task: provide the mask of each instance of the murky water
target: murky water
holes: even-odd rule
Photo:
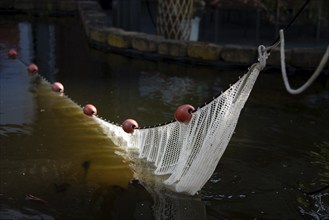
[[[98,125],[90,117],[83,115],[78,104],[92,103],[97,107],[99,115],[114,122],[120,123],[128,117],[136,119],[142,127],[172,120],[176,107],[184,102],[199,106],[231,85],[245,70],[225,70],[215,67],[191,66],[140,60],[94,50],[89,48],[79,25],[75,19],[39,21],[14,20],[6,18],[0,21],[0,78],[1,82],[0,135],[0,205],[0,219],[199,219],[329,219],[329,190],[325,189],[329,182],[329,102],[328,77],[322,76],[304,95],[292,96],[284,91],[282,80],[278,72],[261,74],[241,115],[237,128],[227,149],[212,177],[198,195],[193,197],[176,194],[161,188],[161,178],[156,178],[148,172],[153,166],[142,161],[133,161],[121,156],[124,152],[103,135]],[[26,67],[20,60],[7,60],[7,49],[17,47],[21,54],[20,58],[24,63],[36,62],[40,68],[40,74],[50,82],[59,81],[65,85],[65,92],[71,99],[52,92],[48,83],[41,79],[27,74]],[[306,80],[305,76],[290,78],[297,85]],[[30,195],[41,198],[40,202],[32,200]],[[144,184],[136,182],[137,176]]]

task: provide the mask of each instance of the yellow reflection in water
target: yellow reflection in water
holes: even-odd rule
[[[76,167],[72,166],[73,170],[81,170],[86,181],[115,185],[126,186],[132,177],[132,172],[127,162],[120,156],[114,152],[123,150],[116,146],[103,134],[99,125],[90,117],[83,114],[82,108],[67,97],[51,91],[50,84],[41,79],[36,94],[40,115],[47,114],[47,120],[40,120],[40,123],[46,123],[49,125],[47,131],[43,133],[50,138],[46,140],[52,149],[52,153],[56,153],[60,155],[69,155],[76,161],[79,157],[81,163],[76,163]],[[56,141],[62,144],[56,145],[50,143],[55,138],[60,140]]]
[[[319,175],[321,178],[321,180],[320,181],[326,184],[327,182],[328,184],[329,176],[329,142],[324,141],[323,143],[317,144],[318,152],[316,151],[311,151],[312,158],[314,158],[315,159],[311,162],[314,164],[318,165],[323,168],[319,173]]]
[[[38,77],[36,77],[30,85],[35,100],[35,120],[32,124],[30,134],[12,134],[7,137],[2,137],[1,142],[1,158],[0,162],[1,168],[1,192],[4,196],[22,198],[24,194],[33,194],[42,195],[46,197],[52,197],[56,191],[75,191],[82,185],[91,185],[94,187],[116,185],[123,187],[127,187],[128,183],[133,177],[133,173],[129,166],[129,161],[125,161],[123,157],[115,153],[123,150],[116,146],[102,132],[98,124],[90,117],[83,114],[81,107],[76,104],[64,95],[53,92],[49,83]],[[70,186],[64,189],[61,186]]]

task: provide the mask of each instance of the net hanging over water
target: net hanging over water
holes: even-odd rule
[[[139,157],[154,163],[156,168],[154,172],[157,175],[170,175],[163,183],[176,192],[181,192],[193,195],[197,193],[212,175],[230,140],[235,128],[241,111],[244,105],[247,100],[260,71],[264,68],[268,53],[259,56],[259,63],[252,65],[248,72],[241,77],[237,82],[224,92],[207,104],[193,112],[191,121],[187,124],[177,121],[155,127],[136,129],[133,134],[126,133],[121,126],[117,125],[94,116],[95,120],[101,125],[106,135],[111,138],[113,143],[126,149],[136,149]]]
[[[193,12],[193,6],[194,0],[167,0],[165,1],[159,0],[158,3],[157,32],[158,34],[170,39],[183,40],[187,40],[190,38],[191,28],[191,23]]]

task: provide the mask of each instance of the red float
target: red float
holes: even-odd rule
[[[187,123],[192,119],[192,112],[196,110],[195,109],[192,105],[186,104],[179,106],[176,110],[174,115],[176,120],[180,122]]]
[[[89,116],[95,115],[97,114],[97,110],[95,106],[91,104],[88,104],[84,106],[83,109],[84,114],[88,115]]]
[[[135,120],[131,119],[129,119],[125,120],[122,124],[122,127],[125,132],[129,133],[133,133],[135,128],[138,128],[139,125],[138,124]]]
[[[56,92],[60,92],[60,93],[64,92],[64,86],[59,82],[54,82],[52,85],[52,90]]]
[[[8,52],[8,58],[12,59],[16,59],[18,55],[18,52],[14,49],[10,49]]]
[[[28,67],[28,71],[30,74],[34,74],[33,75],[38,73],[38,66],[37,65],[32,63],[32,65],[31,63]]]

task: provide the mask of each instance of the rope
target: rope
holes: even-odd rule
[[[277,41],[273,44],[272,45],[265,48],[265,51],[269,53],[272,49],[278,47],[280,44],[281,42],[279,41],[281,40]]]
[[[240,97],[242,90],[243,90],[246,83],[253,70],[256,68],[260,71],[264,69],[266,65],[266,60],[268,59],[269,53],[267,52],[268,50],[269,49],[262,45],[261,44],[258,48],[258,63],[254,63],[249,69],[248,67],[248,72],[245,74],[246,76],[242,82],[241,85],[238,90],[237,89],[236,95],[233,100],[233,103],[237,102],[235,101]],[[163,126],[174,122],[177,120],[171,120],[173,121],[163,123],[161,124],[145,127],[140,127],[136,129],[146,129],[158,127]],[[203,105],[191,112],[195,112],[212,102],[213,100],[218,98],[221,94],[219,94],[215,97],[213,97],[213,99],[207,102]]]
[[[277,38],[271,46],[265,47],[264,46],[262,47],[263,53],[266,53],[267,55],[266,59],[263,59],[259,56],[258,60],[261,64],[260,65],[262,70],[265,66],[265,63],[267,62],[264,62],[270,54],[270,51],[274,48],[278,47],[280,43],[280,36],[277,37]],[[306,0],[304,3],[293,18],[284,28],[285,31],[289,29],[290,27],[302,12],[310,2],[312,0]],[[177,120],[173,120],[171,121],[165,122],[157,125],[147,126],[141,127],[137,129],[145,129],[158,127],[175,122]],[[196,109],[194,112],[203,107],[207,105],[219,96],[222,94],[219,94],[216,96],[212,98],[214,99],[210,100],[209,100],[202,105],[197,108]],[[259,65],[259,63],[255,63],[257,64],[253,64],[249,69],[248,73],[245,74],[249,74],[253,69],[256,65]],[[258,51],[260,55],[260,48],[258,48]],[[238,91],[239,93],[242,91]],[[245,77],[248,78],[248,77],[249,76]],[[235,99],[234,102],[236,101]]]
[[[266,49],[265,46],[261,45],[258,48],[258,58],[259,56],[258,60],[260,65],[260,70],[263,70],[264,69],[266,65],[266,61],[268,58],[269,54]]]
[[[287,31],[297,18],[302,12],[310,2],[312,0],[306,0],[302,6],[293,18],[283,29],[285,31]],[[272,45],[278,44],[280,41],[280,36],[278,36]],[[272,48],[269,50],[270,51]]]
[[[312,0],[306,0],[293,18],[284,28],[280,30],[279,35],[272,45],[265,49],[268,53],[269,52],[274,48],[278,47],[280,43],[280,52],[281,60],[280,58],[281,66],[281,70],[284,83],[287,91],[291,94],[299,94],[305,91],[314,81],[320,74],[323,69],[324,68],[329,56],[329,45],[324,55],[325,56],[323,56],[319,65],[315,71],[306,83],[299,88],[297,89],[292,89],[289,83],[288,78],[286,72],[286,68],[284,60],[285,60],[284,45],[285,44],[284,39],[284,31],[287,31],[297,18],[302,12],[310,2]]]
[[[268,59],[269,53],[267,52],[267,48],[264,47],[266,46],[260,45],[258,48],[258,59],[259,63],[255,63],[251,66],[246,74],[247,75],[242,83],[242,85],[237,92],[237,94],[232,102],[235,103],[237,99],[238,99],[245,84],[247,80],[254,68],[258,68],[259,70],[260,71],[265,68],[266,64],[266,60]]]
[[[319,65],[315,71],[311,76],[306,82],[306,83],[297,89],[292,89],[289,82],[286,71],[285,58],[284,48],[285,46],[284,38],[284,34],[283,30],[280,30],[280,40],[281,44],[280,45],[281,65],[281,70],[284,83],[285,86],[287,90],[290,94],[299,94],[305,91],[314,81],[320,74],[328,60],[329,54],[329,44],[326,51],[324,55],[321,60]]]

